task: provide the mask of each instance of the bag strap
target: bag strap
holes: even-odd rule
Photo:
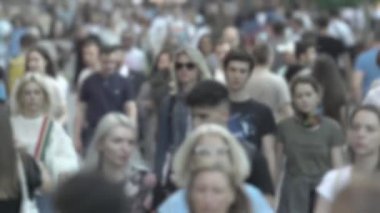
[[[17,165],[18,173],[21,189],[21,197],[23,202],[24,202],[29,199],[29,191],[27,185],[27,180],[26,176],[25,171],[22,160],[19,154],[17,154]]]
[[[48,147],[50,140],[50,136],[53,124],[52,120],[48,117],[46,116],[43,121],[41,126],[39,135],[37,143],[34,154],[34,158],[38,160],[44,161],[45,156],[47,147]]]

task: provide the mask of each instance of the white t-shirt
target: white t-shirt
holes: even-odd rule
[[[369,91],[365,98],[363,102],[363,104],[368,105],[373,105],[380,108],[380,86],[377,86]]]
[[[352,176],[352,166],[347,166],[341,168],[330,170],[330,171],[326,173],[318,187],[316,189],[319,195],[331,202],[333,202],[338,194],[346,187],[347,187],[351,180]]]

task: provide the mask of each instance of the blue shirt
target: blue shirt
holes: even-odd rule
[[[181,189],[176,192],[169,197],[158,209],[158,213],[189,213],[189,209],[187,204],[186,193],[187,193],[185,189]],[[269,205],[267,201],[259,190],[255,187],[251,185],[245,184],[244,189],[245,192],[253,207],[253,212],[262,213],[272,213],[274,212]]]
[[[355,67],[357,72],[361,72],[363,74],[362,93],[362,98],[366,95],[370,88],[373,81],[380,78],[380,67],[377,63],[377,56],[380,50],[379,48],[373,48],[359,55],[355,63]]]

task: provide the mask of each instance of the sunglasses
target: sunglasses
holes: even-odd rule
[[[195,64],[190,62],[188,63],[175,63],[175,68],[176,70],[180,70],[184,68],[189,69],[187,70],[191,70],[195,68]]]

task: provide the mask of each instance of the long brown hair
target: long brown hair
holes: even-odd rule
[[[322,99],[323,110],[325,115],[335,120],[340,123],[342,122],[341,110],[343,106],[347,103],[347,99],[344,82],[342,77],[339,72],[339,69],[336,63],[332,57],[327,55],[320,55],[317,59],[313,67],[312,72],[313,77],[321,84],[323,90]]]
[[[212,171],[218,172],[222,174],[227,178],[232,189],[234,194],[234,201],[230,207],[227,213],[252,213],[253,209],[246,194],[245,193],[243,188],[243,184],[235,176],[231,169],[228,169],[224,166],[220,164],[210,164],[209,162],[205,162],[193,170],[189,183],[188,188],[187,198],[189,205],[190,213],[194,213],[193,204],[191,200],[191,189],[193,188],[195,180],[201,173],[206,172],[214,172]]]
[[[9,114],[6,110],[2,109],[0,112],[0,172],[0,191],[2,196],[11,197],[17,196],[18,182],[17,168],[16,159],[16,151],[14,145],[13,134],[10,121]],[[1,197],[2,200],[4,197]]]

